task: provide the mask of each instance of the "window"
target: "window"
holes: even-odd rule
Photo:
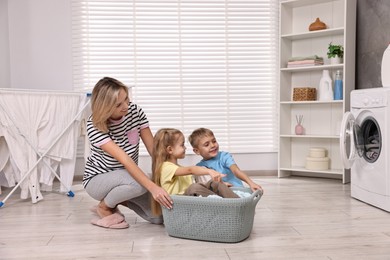
[[[206,127],[213,130],[222,149],[235,153],[275,152],[277,148],[277,118],[276,113],[277,96],[278,10],[279,1],[269,0],[192,0],[160,1],[156,0],[122,1],[72,1],[73,25],[73,42],[74,86],[76,90],[90,91],[96,82],[104,76],[114,77],[132,87],[132,99],[143,108],[149,119],[153,134],[161,127],[174,127],[182,130],[187,137],[195,128]]]

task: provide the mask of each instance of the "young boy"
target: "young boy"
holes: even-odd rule
[[[229,186],[234,186],[243,187],[242,180],[248,184],[252,191],[259,190],[263,190],[261,186],[255,183],[242,171],[238,167],[230,153],[221,151],[219,151],[219,145],[215,137],[213,132],[209,129],[203,128],[198,128],[192,132],[188,139],[195,153],[203,158],[197,165],[213,169],[214,170],[226,175],[222,180]],[[204,175],[202,176],[197,176],[197,182],[201,182],[204,183],[208,181],[209,176]]]

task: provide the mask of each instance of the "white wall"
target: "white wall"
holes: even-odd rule
[[[0,87],[5,87],[29,89],[72,90],[72,84],[71,21],[71,0],[0,0]],[[277,170],[277,156],[274,152],[265,154],[238,154],[233,156],[241,169],[246,171]],[[141,157],[139,164],[146,172],[151,169],[149,157]],[[199,156],[189,155],[182,161],[183,165],[189,165],[198,162]],[[80,162],[75,174],[82,174],[83,169]]]
[[[5,0],[0,0],[0,88],[5,88],[10,87],[10,80],[9,75],[10,77],[9,65],[10,61],[9,56],[9,45],[8,22],[8,2]]]
[[[10,88],[34,89],[72,90],[71,43],[71,8],[69,0],[8,0],[9,53],[10,59],[9,65],[10,75]],[[5,0],[1,0],[1,2],[8,2]]]

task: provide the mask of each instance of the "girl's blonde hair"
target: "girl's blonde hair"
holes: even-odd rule
[[[91,104],[92,116],[93,125],[102,132],[107,133],[108,131],[108,121],[115,109],[119,93],[122,88],[125,91],[128,97],[128,87],[121,82],[113,78],[108,77],[104,77],[97,82],[92,92]]]
[[[169,159],[169,154],[167,150],[168,146],[174,146],[178,139],[184,134],[180,130],[172,128],[163,128],[158,130],[154,137],[153,147],[152,162],[152,179],[157,185],[161,187],[161,172],[162,164]],[[161,207],[159,203],[153,199],[152,202],[152,213],[155,215],[161,215]]]

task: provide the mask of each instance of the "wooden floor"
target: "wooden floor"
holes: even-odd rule
[[[121,208],[131,228],[123,230],[111,230],[94,226],[88,223],[93,216],[88,208],[97,203],[87,195],[78,182],[74,186],[75,197],[71,198],[58,193],[44,193],[44,200],[32,205],[31,200],[20,200],[17,194],[11,196],[0,210],[0,259],[48,259],[52,260],[71,259],[224,259],[232,260],[257,259],[390,259],[390,213],[368,205],[350,197],[350,185],[344,185],[338,180],[297,177],[279,179],[275,177],[253,177],[265,190],[265,194],[257,205],[253,230],[249,238],[241,242],[232,244],[205,242],[175,238],[168,236],[162,225],[154,225],[144,221],[129,209]],[[3,189],[2,200],[9,191]]]

